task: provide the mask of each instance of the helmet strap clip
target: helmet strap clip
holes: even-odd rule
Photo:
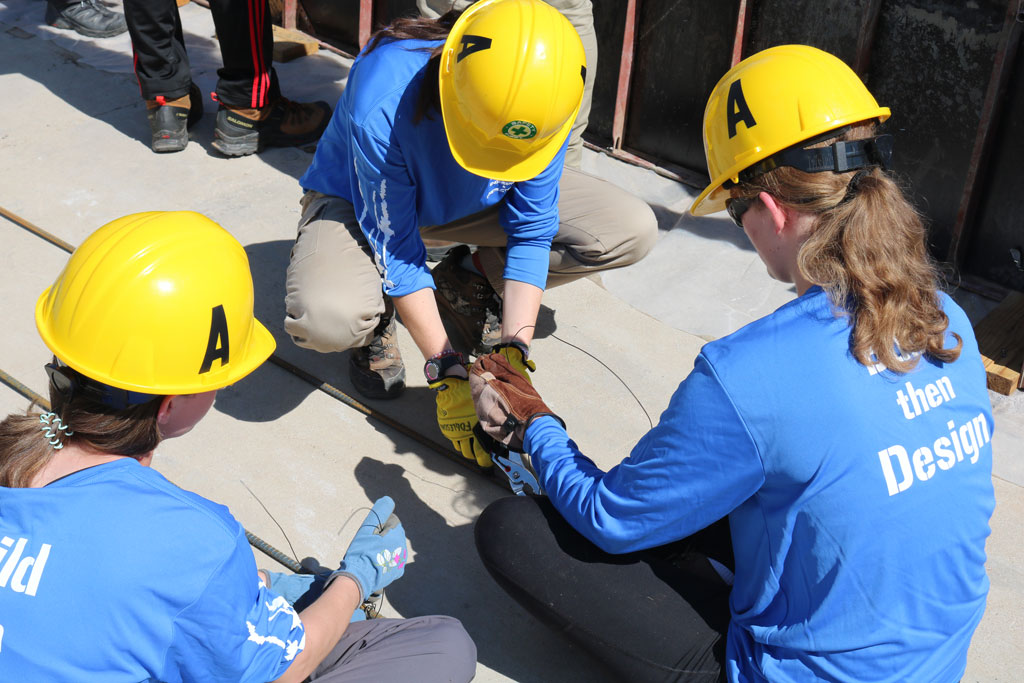
[[[740,182],[747,182],[758,176],[783,166],[789,166],[808,173],[825,172],[843,173],[868,167],[879,166],[886,170],[890,170],[893,147],[893,135],[886,134],[867,139],[840,141],[826,147],[808,149],[805,145],[814,144],[815,140],[803,141],[797,146],[788,148],[743,170],[739,175]],[[834,137],[844,131],[829,131],[828,137]]]

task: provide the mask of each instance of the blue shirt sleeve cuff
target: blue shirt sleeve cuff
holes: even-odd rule
[[[558,420],[551,416],[546,415],[537,419],[530,424],[526,432],[524,439],[524,450],[528,453],[533,454],[537,448],[549,439],[561,437],[567,440],[568,436],[564,428]]]
[[[425,269],[425,273],[418,273],[415,277],[404,279],[393,286],[389,288],[385,285],[384,290],[390,296],[394,297],[403,296],[424,289],[435,289],[436,285],[429,271]]]
[[[505,267],[503,275],[505,279],[524,282],[535,286],[541,289],[545,289],[550,260],[550,240],[535,242],[515,242],[509,240]]]

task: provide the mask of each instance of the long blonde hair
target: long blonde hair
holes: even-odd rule
[[[121,410],[114,410],[78,394],[69,401],[50,384],[50,398],[52,409],[72,431],[72,435],[63,437],[63,444],[73,443],[99,453],[135,457],[141,456],[153,450],[162,439],[156,419],[162,397]],[[23,414],[11,414],[0,423],[0,487],[21,488],[30,486],[34,478],[59,451],[55,451],[41,429],[40,413],[30,410]]]
[[[905,374],[916,365],[918,353],[946,363],[958,359],[963,341],[954,332],[957,342],[953,348],[945,348],[945,334],[949,322],[938,297],[939,273],[926,248],[926,231],[921,218],[892,177],[878,167],[843,173],[824,172],[808,173],[789,167],[780,167],[741,184],[735,196],[755,196],[763,190],[788,208],[816,216],[812,231],[800,248],[797,264],[804,279],[823,288],[838,311],[851,317],[850,348],[859,362],[867,366],[879,362],[891,370]],[[859,124],[835,138],[812,146],[828,146],[839,140],[865,139],[873,134],[872,124]],[[849,184],[859,172],[855,189]]]

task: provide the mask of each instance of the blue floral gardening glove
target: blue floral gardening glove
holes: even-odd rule
[[[376,501],[351,542],[339,568],[328,577],[327,584],[339,576],[347,576],[356,581],[360,588],[360,603],[402,576],[407,559],[407,544],[404,529],[394,512],[394,501],[387,495]]]
[[[283,573],[260,569],[260,577],[268,589],[283,597],[298,611],[306,608],[321,595],[330,571],[325,574],[305,574]],[[364,609],[355,609],[349,623],[364,621],[367,617]]]

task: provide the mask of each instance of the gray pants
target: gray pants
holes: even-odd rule
[[[283,327],[297,345],[323,352],[334,352],[368,345],[385,307],[381,281],[370,247],[360,228],[350,201],[316,192],[307,192],[302,199],[303,210],[286,277],[286,318]],[[630,265],[647,254],[657,239],[657,222],[652,210],[645,202],[609,182],[566,167],[561,180],[558,209],[560,225],[550,251],[547,287],[555,287],[600,271]],[[506,235],[500,223],[498,205],[446,225],[421,227],[421,237],[477,245],[480,262],[496,292],[502,294]]]
[[[571,135],[565,158],[566,167],[580,168],[582,153],[582,134],[587,128],[591,106],[594,79],[597,71],[598,47],[594,26],[591,0],[544,0],[550,5],[560,11],[569,21],[580,36],[585,52],[587,70],[582,101]],[[464,9],[470,5],[473,0],[417,0],[417,6],[422,16],[434,19],[451,8]]]
[[[373,619],[350,624],[340,641],[307,680],[323,683],[410,683],[445,683],[468,682],[474,678],[476,665],[476,646],[457,619],[444,616],[427,616],[409,619]]]

